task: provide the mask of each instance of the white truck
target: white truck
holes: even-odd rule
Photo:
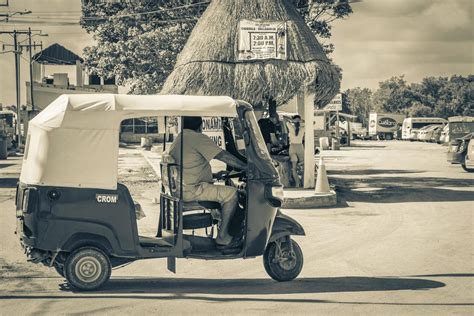
[[[369,128],[368,132],[370,137],[382,140],[391,140],[395,138],[398,131],[403,123],[405,116],[401,114],[371,112],[369,115]]]
[[[361,139],[365,139],[367,136],[367,129],[363,127],[362,123],[356,122],[350,122],[350,126],[352,139],[360,138]],[[339,123],[340,129],[344,130],[347,134],[348,128],[348,123],[349,122],[345,121]]]

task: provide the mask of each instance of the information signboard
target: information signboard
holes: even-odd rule
[[[222,123],[222,119],[219,117],[203,117],[203,124],[202,128],[203,134],[204,134],[210,137],[217,145],[223,149],[225,149],[224,134],[223,135]]]
[[[324,108],[325,111],[342,111],[342,94],[340,93],[338,93]]]
[[[278,59],[287,60],[287,49],[286,22],[282,21],[245,20],[241,20],[239,24],[239,35],[238,60],[251,60],[274,59]]]

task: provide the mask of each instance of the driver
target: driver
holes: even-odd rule
[[[234,168],[242,170],[246,169],[246,164],[230,153],[220,148],[207,136],[202,133],[202,117],[184,117],[183,128],[184,139],[183,148],[183,201],[217,201],[222,205],[221,210],[221,219],[216,242],[218,248],[230,248],[235,247],[237,242],[232,242],[232,236],[228,233],[229,223],[236,209],[238,201],[237,189],[235,187],[222,185],[214,185],[212,172],[210,162],[213,159],[217,159]],[[180,144],[182,137],[180,132],[169,149],[169,153],[179,165],[181,164],[180,157]]]

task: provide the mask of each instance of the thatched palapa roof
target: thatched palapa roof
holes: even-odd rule
[[[339,89],[340,81],[336,68],[328,59],[319,43],[290,0],[213,0],[196,25],[178,59],[174,70],[165,83],[162,93],[167,94],[226,95],[249,102],[255,105],[270,98],[275,99],[279,105],[291,99],[304,86],[315,92],[318,103],[324,104],[330,101]],[[244,19],[248,20],[255,19],[287,22],[287,60],[274,59],[254,61],[238,61],[237,54],[239,42],[239,21]]]

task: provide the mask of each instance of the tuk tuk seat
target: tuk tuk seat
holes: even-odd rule
[[[200,229],[210,227],[217,223],[217,222],[212,215],[212,211],[217,211],[221,209],[221,204],[216,201],[187,201],[183,203],[183,213],[189,213],[187,214],[183,214],[183,229],[187,230],[194,229]],[[179,166],[169,154],[164,154],[162,157],[161,167],[162,193],[168,194],[174,197],[179,197],[179,185],[180,181],[179,174]],[[203,211],[198,213],[197,211]]]

